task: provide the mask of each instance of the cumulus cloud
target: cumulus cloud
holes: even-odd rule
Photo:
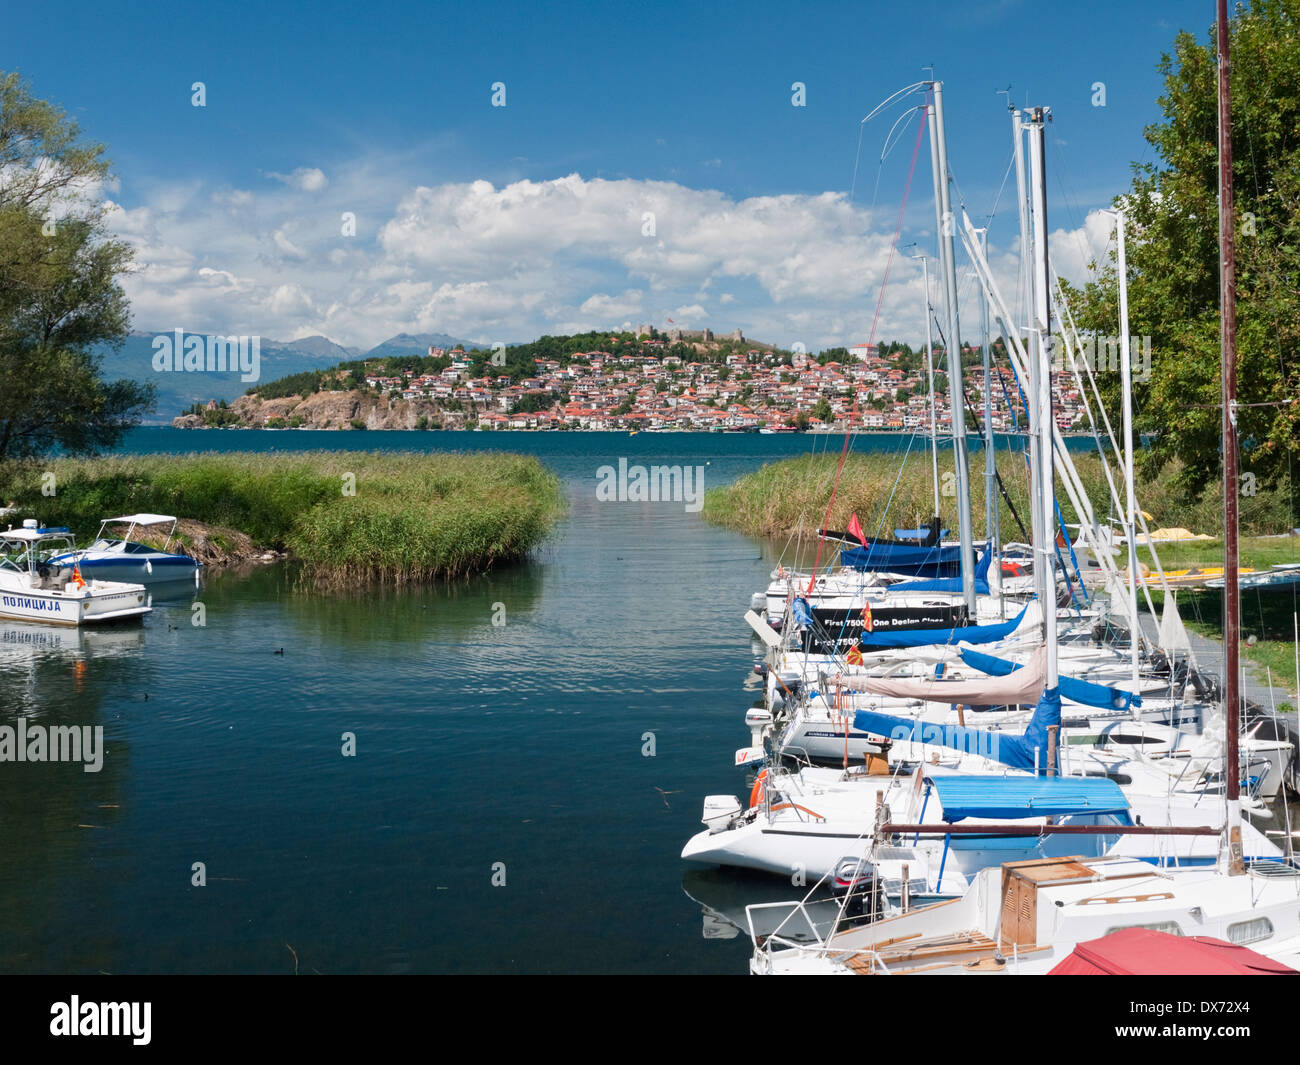
[[[342,343],[370,346],[398,332],[439,331],[476,340],[520,340],[547,333],[618,327],[627,320],[731,332],[732,328],[774,343],[802,342],[811,350],[868,338],[892,240],[892,218],[878,224],[840,192],[738,198],[663,181],[586,179],[575,173],[545,181],[414,184],[402,175],[358,166],[336,168],[332,182],[315,168],[300,168],[263,191],[185,186],[147,190],[139,207],[112,206],[110,225],[136,248],[136,270],[124,281],[140,329],[184,327],[285,337],[321,333]],[[877,338],[920,339],[925,333],[920,265],[898,251],[879,313]],[[1058,271],[1075,280],[1105,246],[1107,217],[1094,212],[1078,232],[1055,231],[1051,245]],[[1009,299],[1015,298],[1018,261],[1013,240],[1009,247],[990,246],[990,259]],[[932,218],[927,204],[918,203],[914,218]],[[971,311],[963,307],[963,334],[970,335]],[[920,230],[902,241],[933,239]],[[964,285],[963,300],[973,298],[973,285]],[[359,220],[349,233],[345,217]]]

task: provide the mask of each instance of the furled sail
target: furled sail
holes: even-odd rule
[[[1059,689],[1043,689],[1024,735],[1018,736],[1007,733],[913,720],[866,710],[857,711],[854,718],[854,729],[898,741],[911,741],[930,744],[983,755],[1010,767],[1025,770],[1046,770],[1049,734],[1047,728],[1061,725],[1061,701]]]
[[[1030,608],[1028,603],[1015,617],[1004,622],[980,625],[968,625],[942,629],[934,628],[863,634],[859,642],[860,651],[867,652],[877,650],[951,644],[961,642],[980,644],[996,642],[1006,638],[1018,629],[1025,620]]]
[[[1064,698],[1083,705],[1104,709],[1125,710],[1142,704],[1141,696],[1127,691],[1061,675],[1059,679],[1059,690]],[[959,651],[962,659],[970,666],[992,676],[1006,676],[1022,670],[1021,664],[963,648]]]
[[[897,679],[885,677],[853,677],[851,683],[854,689],[882,696],[942,703],[978,706],[1006,706],[1035,703],[1041,693],[1046,676],[1046,651],[1041,647],[1036,650],[1025,668],[1016,670],[1005,676],[956,681],[930,678],[918,679]]]

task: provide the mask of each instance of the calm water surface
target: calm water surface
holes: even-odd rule
[[[704,464],[707,485],[721,484],[773,457],[840,444],[833,438],[706,435],[209,432],[141,429],[125,451],[276,450],[352,448],[438,450],[490,447],[536,453],[566,481],[570,517],[531,563],[470,581],[430,588],[321,594],[283,565],[213,574],[161,596],[142,626],[80,632],[0,621],[0,717],[52,724],[103,725],[107,754],[98,774],[74,765],[0,764],[0,969],[16,972],[293,972],[360,972],[744,972],[749,948],[686,892],[723,911],[790,893],[778,883],[686,873],[679,849],[698,826],[702,796],[745,787],[730,758],[748,740],[741,718],[752,697],[742,686],[754,660],[742,613],[772,566],[772,547],[709,526],[679,504],[597,503],[595,469],[607,462]],[[207,886],[191,886],[194,862],[206,863]],[[356,757],[341,756],[344,732],[356,734]],[[206,626],[191,624],[196,600],[206,609]],[[503,604],[506,625],[493,627],[494,604]],[[497,862],[504,863],[505,886],[492,886]],[[642,756],[650,732],[656,755]]]
[[[703,796],[746,789],[731,755],[749,739],[742,722],[754,652],[741,616],[781,549],[709,526],[681,504],[597,503],[596,470],[606,462],[703,464],[707,485],[720,485],[774,457],[841,446],[836,437],[691,434],[574,434],[211,432],[141,429],[123,451],[259,450],[364,448],[431,451],[491,447],[537,454],[565,480],[572,509],[555,536],[530,563],[461,583],[398,591],[369,587],[330,595],[303,584],[286,565],[219,572],[160,596],[142,626],[79,632],[0,621],[0,718],[103,727],[107,751],[101,772],[85,774],[79,765],[0,765],[0,969],[16,972],[353,972],[744,972],[750,947],[724,917],[743,921],[743,904],[791,897],[781,881],[686,870],[679,849],[697,829]],[[908,449],[909,438],[859,440],[858,449]],[[193,863],[206,866],[207,885],[191,886]],[[356,757],[340,753],[347,732],[355,734]],[[204,604],[206,626],[192,625],[195,601]],[[652,732],[655,756],[642,755]]]

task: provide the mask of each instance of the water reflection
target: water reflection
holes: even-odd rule
[[[682,891],[702,908],[702,937],[706,939],[750,939],[751,932],[761,938],[780,932],[782,938],[797,942],[815,942],[830,931],[839,913],[839,900],[827,892],[819,892],[800,906],[796,904],[807,894],[807,888],[793,886],[787,881],[764,874],[742,870],[688,869],[682,877]]]
[[[88,752],[81,750],[78,761],[0,761],[0,970],[37,971],[66,969],[61,950],[49,950],[50,929],[66,924],[70,907],[86,913],[109,906],[123,875],[110,863],[102,864],[105,846],[119,826],[132,749],[111,693],[137,689],[146,668],[142,654],[148,637],[140,623],[79,629],[6,622],[0,624],[0,725],[18,735],[40,729],[47,738],[55,728],[76,728],[82,740],[101,727],[98,771],[90,771]],[[93,969],[107,963],[112,936],[89,927],[76,947],[77,967]]]

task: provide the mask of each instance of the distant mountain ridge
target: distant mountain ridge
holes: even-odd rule
[[[203,403],[213,400],[232,401],[259,383],[243,381],[239,372],[160,372],[153,367],[155,337],[174,334],[174,329],[154,332],[131,332],[117,349],[101,346],[95,352],[101,359],[101,372],[107,381],[126,379],[154,384],[158,390],[157,402],[153,413],[144,419],[144,424],[170,424],[174,415],[198,402]],[[431,346],[445,348],[486,346],[437,333],[423,334],[400,333],[367,351],[339,344],[320,334],[286,342],[263,337],[260,341],[260,381],[268,381],[309,370],[330,368],[341,362],[423,353]],[[204,336],[225,334],[190,334]]]

